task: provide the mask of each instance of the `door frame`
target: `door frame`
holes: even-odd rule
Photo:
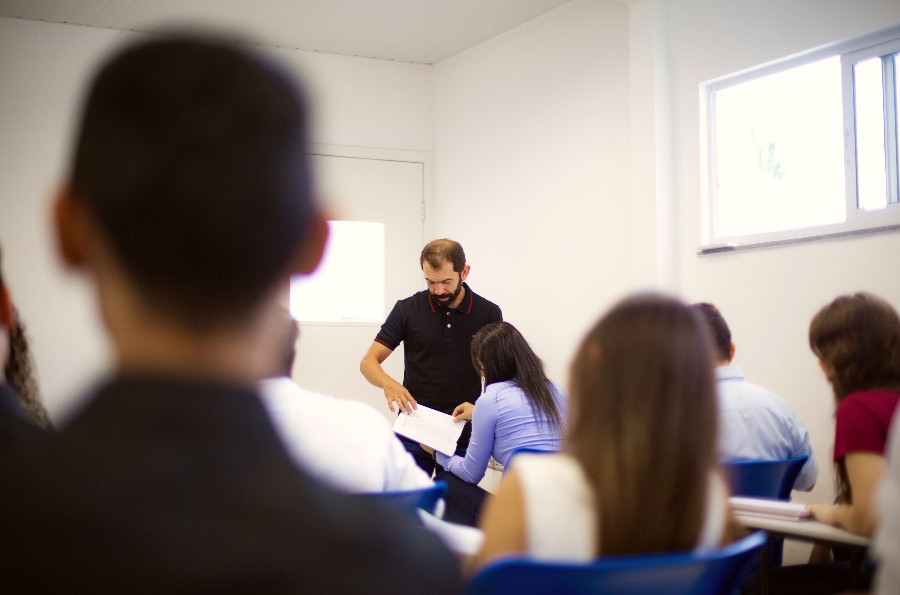
[[[435,213],[434,208],[434,153],[393,149],[322,144],[311,144],[310,153],[314,155],[375,160],[404,162],[421,164],[423,168],[423,194],[424,209],[422,247],[428,241],[434,238]]]
[[[423,165],[423,185],[422,192],[425,215],[422,228],[421,247],[434,238],[434,186],[433,182],[434,166],[434,154],[430,152],[424,152],[390,149],[323,144],[310,144],[310,155],[412,163]],[[379,322],[299,322],[300,329],[307,326],[356,326],[380,328],[384,321]],[[289,279],[279,294],[279,301],[285,308],[289,308],[290,298]]]

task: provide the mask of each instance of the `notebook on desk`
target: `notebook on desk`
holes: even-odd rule
[[[729,502],[734,512],[743,515],[780,520],[795,521],[811,518],[812,514],[806,509],[805,505],[777,500],[735,497],[730,497]]]

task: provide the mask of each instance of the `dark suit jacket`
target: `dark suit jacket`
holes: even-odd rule
[[[459,587],[457,560],[431,534],[399,514],[329,491],[298,471],[281,445],[257,396],[251,391],[194,382],[145,378],[118,379],[100,389],[86,409],[19,469],[0,483],[0,592],[159,593],[216,592],[285,593],[454,593]]]

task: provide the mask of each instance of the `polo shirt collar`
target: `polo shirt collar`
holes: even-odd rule
[[[739,367],[732,365],[727,366],[717,367],[715,369],[716,380],[720,381],[727,380],[744,380],[744,377]]]
[[[474,299],[474,294],[466,283],[463,281],[463,286],[465,290],[465,295],[463,300],[459,306],[455,310],[459,313],[469,315],[472,311]],[[433,300],[431,292],[426,290],[427,292],[428,302],[432,312],[436,313],[439,308],[444,309],[443,307],[435,303]]]

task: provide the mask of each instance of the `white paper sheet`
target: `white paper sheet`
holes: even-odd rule
[[[412,414],[401,413],[397,416],[393,428],[394,432],[426,445],[449,456],[455,453],[457,442],[465,425],[465,422],[454,423],[452,416],[419,404]]]

